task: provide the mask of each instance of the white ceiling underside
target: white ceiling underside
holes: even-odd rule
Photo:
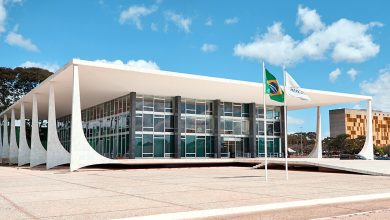
[[[127,94],[133,92],[140,94],[162,96],[180,96],[186,98],[191,98],[207,100],[212,100],[219,99],[222,101],[244,103],[254,103],[263,104],[263,84],[259,83],[225,79],[155,70],[140,69],[123,65],[105,64],[73,59],[70,63],[46,80],[1,114],[2,115],[6,113],[10,116],[11,108],[15,109],[16,118],[19,118],[20,104],[22,100],[25,106],[26,118],[31,118],[32,106],[32,94],[37,94],[39,119],[47,119],[49,84],[53,85],[55,92],[57,118],[71,114],[72,98],[73,65],[78,65],[79,69],[81,101],[81,107],[84,109]],[[315,90],[303,89],[312,101],[303,101],[292,97],[288,97],[287,104],[289,110],[295,110],[330,105],[352,103],[371,99],[370,96],[355,95]],[[284,105],[280,103],[271,100],[267,97],[266,99],[267,105]]]

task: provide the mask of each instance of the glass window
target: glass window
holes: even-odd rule
[[[262,107],[258,107],[257,110],[258,117],[257,115],[258,118],[263,118],[264,116],[264,109]]]
[[[186,133],[195,133],[195,117],[188,116],[187,118],[186,116]]]
[[[180,129],[181,127],[180,131],[181,133],[185,133],[185,117],[181,117],[180,124]]]
[[[196,119],[196,133],[205,133],[205,120],[203,119]]]
[[[273,136],[273,124],[271,123],[267,123],[267,135],[272,136]]]
[[[203,136],[197,136],[196,139],[196,157],[204,157],[206,156],[205,141],[205,137]]]
[[[205,114],[206,110],[206,108],[205,103],[196,103],[196,114],[203,115]]]
[[[208,118],[206,118],[206,133],[213,133],[214,125],[214,123],[213,125],[214,121],[212,117]]]
[[[155,117],[154,120],[154,132],[164,132],[164,117]]]
[[[187,158],[189,156],[195,156],[195,136],[193,136],[187,135],[186,138],[186,154]]]
[[[225,134],[232,134],[233,132],[233,121],[230,119],[225,119]]]
[[[233,134],[240,135],[241,135],[241,121],[234,121],[233,124]]]
[[[211,115],[212,115],[213,107],[213,103],[211,102],[206,102],[206,114]]]
[[[248,117],[249,115],[249,104],[242,104],[242,116],[244,117]]]
[[[156,135],[154,137],[154,157],[164,157],[164,145],[165,141],[164,136]]]
[[[153,135],[149,134],[144,134],[143,137],[143,153],[144,155],[142,156],[152,156],[153,152]]]
[[[275,107],[274,115],[274,119],[279,120],[280,119],[281,109],[280,107]]]
[[[165,153],[169,153],[173,154],[175,152],[174,147],[174,135],[166,135],[165,138]]]
[[[170,98],[165,98],[165,112],[172,112],[173,103],[171,102],[174,101]]]
[[[154,111],[157,112],[163,112],[165,111],[164,106],[164,100],[162,99],[154,99]]]
[[[142,119],[142,114],[136,114],[135,130],[138,131],[142,131],[142,121],[143,117]]]
[[[243,120],[242,123],[242,134],[245,135],[249,135],[249,121],[247,120]]]
[[[273,110],[271,109],[267,109],[267,119],[273,119]]]
[[[232,116],[233,108],[232,103],[228,102],[224,102],[224,115],[227,116]]]
[[[191,99],[186,99],[186,113],[191,114],[195,114],[195,100]]]
[[[236,117],[241,117],[241,105],[235,104],[233,107],[233,116]]]
[[[144,96],[144,111],[153,111],[153,97],[149,96]]]
[[[274,125],[274,132],[276,133],[280,133],[281,129],[280,131],[280,122],[275,122]]]
[[[153,120],[153,114],[144,114],[143,117],[143,127],[145,131],[145,128],[152,128],[154,127]]]
[[[173,132],[174,130],[174,123],[173,118],[175,118],[171,115],[165,115],[165,132]]]
[[[264,121],[257,121],[258,133],[260,135],[264,135]]]

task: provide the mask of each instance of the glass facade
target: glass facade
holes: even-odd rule
[[[243,103],[220,102],[220,106],[214,106],[214,102],[209,100],[199,100],[187,98],[181,98],[180,109],[180,117],[178,122],[180,130],[175,129],[174,124],[173,97],[166,97],[137,94],[135,102],[135,127],[130,129],[131,115],[131,102],[129,94],[86,109],[82,110],[82,117],[84,134],[89,143],[97,152],[106,157],[116,159],[129,158],[130,135],[131,129],[135,130],[134,154],[136,158],[170,158],[175,156],[175,131],[179,135],[181,143],[180,147],[181,157],[196,158],[214,157],[215,142],[218,132],[221,136],[221,157],[251,157],[251,152],[249,147],[250,125],[249,104]],[[280,107],[267,107],[266,115],[267,119],[266,131],[268,136],[268,156],[281,156],[281,142],[280,138],[281,134],[280,120],[281,112]],[[257,105],[255,114],[256,122],[254,134],[256,135],[255,155],[264,157],[264,111],[261,105]],[[57,119],[58,135],[63,146],[69,151],[70,143],[71,115]],[[214,128],[216,117],[213,113],[216,107],[220,109],[219,132]]]

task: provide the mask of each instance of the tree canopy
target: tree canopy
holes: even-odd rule
[[[0,67],[0,112],[4,111],[7,108],[19,99],[24,95],[30,91],[51,75],[54,73],[44,69],[33,67],[26,68],[22,67],[13,68]]]

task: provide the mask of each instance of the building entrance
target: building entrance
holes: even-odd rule
[[[221,156],[224,157],[234,158],[239,157],[244,157],[244,141],[240,138],[224,138],[223,146],[221,150]]]

